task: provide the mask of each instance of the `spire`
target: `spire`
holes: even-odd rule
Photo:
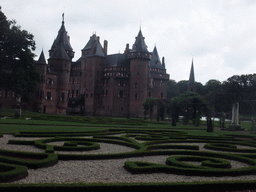
[[[189,80],[189,84],[194,84],[195,82],[194,69],[193,63],[193,59],[192,57],[192,62],[191,67]]]
[[[148,52],[147,47],[147,45],[145,43],[144,39],[145,39],[142,34],[141,29],[140,29],[138,34],[136,38],[134,39],[136,39],[134,45],[133,43],[132,51],[135,52]]]
[[[70,43],[70,39],[65,28],[64,21],[64,12],[62,15],[62,24],[58,32],[58,34],[52,45],[51,50],[49,50],[50,58],[54,52],[57,48],[58,47],[62,45],[70,58],[71,60],[74,56],[74,53]]]
[[[190,75],[187,87],[187,91],[191,92],[195,92],[196,90],[195,77],[194,72],[193,59],[192,57],[192,62],[191,66]]]
[[[158,53],[156,46],[155,46],[153,51],[152,53],[152,57],[150,61],[150,65],[148,65],[152,68],[163,69],[165,69],[165,66],[162,62],[161,64],[161,60]]]
[[[39,58],[37,63],[40,64],[47,64],[46,61],[43,50],[42,51]]]

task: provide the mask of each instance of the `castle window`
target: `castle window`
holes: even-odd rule
[[[40,80],[41,83],[44,83],[45,81],[45,75],[41,75]]]
[[[118,82],[119,87],[120,86],[125,86],[124,82],[123,81],[122,79],[119,84]]]
[[[136,93],[134,98],[137,99],[138,99],[138,94]]]
[[[63,91],[61,94],[60,100],[63,101],[64,101],[65,97],[65,93]]]
[[[151,98],[151,92],[148,92],[148,98]]]
[[[161,93],[161,97],[159,98],[163,99],[164,97],[163,93]]]
[[[51,92],[47,92],[46,100],[47,99],[48,100],[52,100]]]
[[[121,98],[125,97],[124,96],[124,92],[125,91],[121,90],[120,89],[118,97]]]
[[[93,98],[93,93],[91,93],[91,98]]]
[[[79,90],[76,90],[76,96],[80,95],[79,94]]]
[[[137,88],[139,84],[137,83],[139,82],[135,82],[134,84],[134,88]]]
[[[49,84],[53,84],[53,82],[52,78],[49,78],[47,82]]]

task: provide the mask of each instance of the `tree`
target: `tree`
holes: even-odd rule
[[[185,125],[188,121],[189,120],[193,120],[194,125],[198,126],[200,122],[200,118],[202,115],[203,114],[207,114],[209,113],[209,109],[208,104],[204,98],[198,94],[196,93],[191,92],[187,92],[183,94],[182,94],[178,97],[177,97],[172,100],[173,112],[176,116],[177,118],[180,114],[181,115],[185,117],[184,121]]]
[[[36,56],[31,52],[35,50],[35,45],[34,36],[25,30],[21,30],[21,27],[16,24],[16,21],[9,21],[6,17],[2,11],[0,11],[0,70],[0,87],[8,90],[12,90],[25,101],[29,100],[34,92],[36,87],[38,77],[33,58]]]
[[[154,106],[156,103],[156,98],[148,98],[142,105],[144,109],[144,118],[145,120],[148,114],[150,115],[150,119],[152,120],[153,116],[153,110]]]

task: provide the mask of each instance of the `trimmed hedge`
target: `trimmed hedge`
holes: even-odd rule
[[[28,168],[26,166],[22,166],[18,165],[4,163],[0,162],[0,182],[6,182],[20,179],[26,176],[27,176],[28,172],[27,171]]]
[[[226,154],[224,153],[205,152],[195,151],[173,151],[170,153],[175,156],[170,157],[166,160],[167,165],[162,165],[153,163],[146,166],[141,166],[140,162],[129,162],[125,163],[124,167],[132,173],[138,173],[159,172],[164,172],[176,174],[189,175],[212,176],[236,176],[241,175],[256,174],[256,160],[244,157]],[[234,160],[245,163],[249,164],[250,166],[235,169],[235,168],[226,169],[231,165],[228,161],[220,159],[219,158],[229,159],[230,160]],[[186,160],[195,161],[202,161],[204,166],[198,166],[185,163],[179,161],[188,161]],[[193,156],[187,156],[191,154]],[[180,155],[176,157],[175,155]],[[143,162],[144,164],[147,162]]]
[[[0,184],[0,188],[1,192],[3,191],[18,190],[26,190],[33,191],[37,190],[42,189],[46,191],[67,190],[78,191],[104,191],[108,190],[115,191],[122,191],[126,190],[133,191],[140,191],[145,190],[162,191],[193,192],[206,192],[206,188],[208,192],[238,191],[239,190],[243,191],[246,190],[252,190],[256,189],[255,185],[256,181],[254,179],[249,181],[228,181],[206,182],[196,182],[198,181],[190,182],[169,182],[147,183],[138,183],[140,182],[134,183],[89,183],[91,184],[83,183],[64,183],[60,184],[50,183],[51,184],[46,183],[42,184],[43,183],[37,184]]]
[[[204,145],[204,148],[213,150],[224,151],[232,152],[247,153],[256,153],[256,149],[238,149],[236,145],[235,144],[231,144],[217,143],[208,143]]]
[[[0,150],[0,162],[2,162],[19,165],[23,165],[28,167],[29,168],[34,168],[34,169],[43,167],[50,166],[58,162],[58,156],[55,154],[36,153],[24,152],[15,151],[5,150]]]
[[[20,136],[43,137],[47,137],[51,136],[51,138],[42,139],[33,141],[10,140],[9,144],[33,145],[36,147],[44,149],[46,153],[36,153],[16,152],[4,150],[0,150],[0,161],[14,164],[25,165],[29,168],[37,168],[52,165],[59,160],[73,160],[112,159],[149,156],[164,155],[169,155],[165,165],[147,162],[143,162],[135,161],[136,162],[127,161],[124,166],[127,170],[133,173],[142,173],[163,172],[187,175],[218,176],[234,176],[241,175],[256,174],[256,160],[252,159],[255,155],[252,151],[251,154],[233,154],[202,151],[198,151],[200,146],[194,145],[186,145],[181,143],[207,143],[205,146],[221,147],[227,150],[237,150],[236,145],[242,145],[256,147],[256,142],[250,141],[237,140],[232,136],[217,137],[215,136],[206,137],[202,136],[189,136],[184,134],[184,132],[172,131],[156,129],[111,129],[101,132],[96,131],[92,132],[33,132],[35,133],[24,132],[16,133]],[[134,148],[134,151],[122,153],[110,154],[54,154],[55,151],[80,151],[95,150],[100,147],[99,142],[110,143]],[[248,164],[248,167],[243,167],[238,169],[230,168],[231,165],[229,160],[233,160]],[[186,161],[195,161],[203,163],[200,166],[188,164]],[[63,141],[64,146],[51,145],[50,142]],[[93,138],[80,138],[71,136],[93,136]],[[146,141],[140,143],[135,139]],[[114,134],[124,134],[119,137]],[[235,152],[243,152],[247,150],[237,151]],[[29,158],[34,159],[35,160],[29,160]]]

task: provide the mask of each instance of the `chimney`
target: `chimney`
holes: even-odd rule
[[[129,53],[129,44],[127,42],[125,52],[126,54]]]
[[[162,64],[165,68],[165,59],[166,58],[162,57]]]
[[[108,41],[106,40],[104,40],[104,49],[105,55],[107,55]]]

